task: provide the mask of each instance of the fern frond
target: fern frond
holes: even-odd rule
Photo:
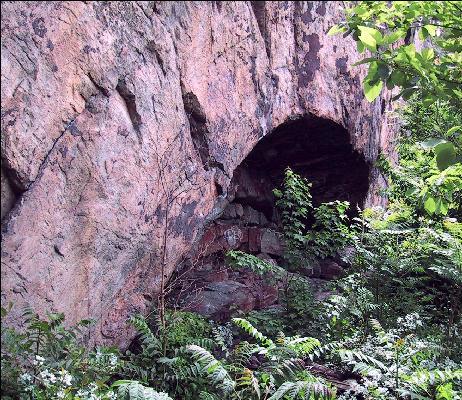
[[[157,338],[155,336],[152,332],[146,321],[145,317],[139,314],[135,314],[137,315],[132,315],[128,320],[128,322],[134,326],[137,329],[138,333],[142,335],[143,339],[147,339],[147,341],[152,342],[158,342]]]
[[[266,346],[273,346],[274,344],[272,340],[268,338],[260,332],[248,321],[244,319],[240,318],[232,318],[233,322],[244,330],[261,343]]]
[[[121,380],[113,383],[112,387],[118,387],[118,399],[121,400],[174,400],[163,392],[157,392],[152,388],[143,386],[142,384],[137,381]]]
[[[233,353],[233,363],[236,367],[241,368],[245,368],[247,365],[251,356],[265,349],[265,348],[260,346],[256,344],[252,344],[245,341],[238,343],[240,344],[234,348]]]
[[[221,348],[221,350],[225,352],[227,358],[229,356],[229,352],[228,348],[225,343],[223,339],[223,337],[219,330],[215,327],[213,327],[212,330],[213,335],[215,339],[216,344]],[[205,346],[200,346],[203,347]]]
[[[187,350],[192,353],[192,357],[197,361],[201,368],[201,373],[205,375],[226,395],[230,393],[234,390],[235,384],[222,364],[209,352],[207,350],[196,345],[187,345]]]
[[[298,398],[299,394],[303,394],[303,398],[310,398],[311,394],[316,399],[332,399],[332,394],[327,386],[317,381],[316,382],[302,381],[297,381],[295,382],[286,382],[281,385],[278,389],[268,400],[278,400],[284,398],[291,400]]]
[[[258,380],[250,369],[246,368],[244,368],[242,376],[236,380],[237,382],[237,386],[246,386],[250,388],[252,392],[256,394],[258,399],[260,399],[261,395],[259,384]]]
[[[355,350],[340,349],[339,354],[342,360],[346,361],[354,366],[358,365],[357,369],[358,368],[369,373],[375,373],[372,371],[377,371],[377,369],[383,371],[388,371],[388,369],[382,362],[359,351]],[[375,368],[371,366],[377,367]]]
[[[217,395],[206,392],[201,391],[199,395],[199,400],[222,400],[222,397],[217,396]]]
[[[305,358],[312,353],[315,353],[319,358],[320,354],[320,350],[321,344],[319,340],[315,338],[309,337],[299,337],[297,336],[293,338],[286,338],[285,343],[286,346],[292,349],[296,352],[298,356]]]
[[[292,359],[284,360],[276,364],[273,370],[273,374],[281,377],[285,380],[292,380],[296,377],[297,373],[303,370],[304,364],[301,359],[296,358]]]

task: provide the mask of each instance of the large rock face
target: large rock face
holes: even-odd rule
[[[2,192],[8,199],[2,202],[2,302],[15,302],[10,319],[15,321],[26,301],[43,315],[46,310],[64,312],[70,324],[88,316],[98,320],[92,331],[92,340],[124,346],[132,334],[124,321],[133,312],[146,312],[159,288],[165,213],[167,209],[167,275],[199,240],[204,224],[223,210],[233,172],[260,139],[286,121],[310,114],[333,121],[347,129],[353,146],[371,163],[380,152],[388,153],[391,134],[384,122],[388,102],[380,98],[370,105],[362,96],[361,82],[365,69],[349,67],[359,59],[352,40],[326,34],[329,28],[341,19],[338,2],[2,2],[2,49],[1,122]],[[376,201],[370,189],[368,203]]]

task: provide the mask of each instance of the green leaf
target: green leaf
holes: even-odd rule
[[[409,87],[411,88],[407,88],[402,91],[401,94],[404,100],[409,100],[412,96],[418,89],[418,87]]]
[[[451,135],[458,130],[462,130],[462,126],[458,125],[459,126],[455,126],[451,128],[447,131],[446,136],[450,136]]]
[[[423,27],[419,30],[418,35],[421,41],[423,41],[427,38],[429,34],[426,28],[424,27]]]
[[[375,57],[370,57],[366,58],[352,65],[355,66],[356,66],[364,64],[364,63],[377,62],[377,58]]]
[[[439,197],[436,202],[436,213],[438,214],[447,215],[448,209],[448,204],[443,198]]]
[[[359,16],[363,15],[368,12],[368,8],[365,7],[360,5],[357,5],[357,6],[353,8],[352,12],[356,13]]]
[[[422,94],[422,103],[424,107],[428,107],[435,103],[437,99],[437,97],[431,94],[427,93],[426,94]]]
[[[415,47],[412,43],[411,45],[410,45],[403,47],[405,53],[411,62],[412,61],[416,59],[415,54],[416,54]]]
[[[432,48],[428,48],[430,49],[423,49],[422,52],[422,56],[424,60],[429,61],[433,60],[435,56],[434,53],[434,49]]]
[[[370,50],[374,52],[376,52],[377,41],[375,37],[374,36],[374,32],[379,32],[372,28],[361,26],[358,27],[361,33],[359,36],[359,40]]]
[[[395,86],[395,84],[391,78],[391,75],[386,81],[386,86],[388,90],[392,90]]]
[[[413,187],[415,188],[411,188],[406,191],[405,196],[408,197],[412,196],[418,192],[419,190],[419,188]]]
[[[390,70],[388,65],[382,62],[383,63],[378,63],[378,67],[377,70],[378,74],[382,80],[386,80],[390,74]]]
[[[345,26],[341,24],[338,24],[331,27],[328,32],[328,35],[334,35],[339,33],[344,32],[347,30],[346,26]]]
[[[384,36],[383,43],[388,45],[394,43],[404,36],[403,34],[403,30],[398,30],[385,37]],[[405,32],[404,33],[405,35]]]
[[[447,143],[442,143],[435,147],[436,160],[439,170],[442,171],[455,162],[456,155],[456,151],[454,145],[449,142],[445,142]]]
[[[398,70],[394,70],[391,75],[391,78],[394,83],[398,86],[403,86],[406,80],[406,76],[402,71]]]
[[[431,215],[436,211],[436,205],[435,201],[433,197],[429,196],[425,202],[424,203],[424,207],[427,212]]]
[[[424,28],[433,38],[436,34],[436,31],[438,27],[435,25],[424,25],[423,29]]]
[[[371,102],[376,99],[379,95],[382,89],[383,83],[382,81],[378,81],[371,85],[369,81],[364,81],[364,92],[366,99],[370,102]]]

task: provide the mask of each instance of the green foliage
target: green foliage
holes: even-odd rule
[[[244,268],[248,268],[253,272],[264,277],[267,284],[276,285],[280,288],[279,300],[283,307],[283,312],[280,316],[281,322],[272,321],[278,325],[282,324],[290,332],[296,331],[306,325],[306,319],[310,318],[316,310],[313,300],[312,290],[312,286],[306,277],[296,272],[290,272],[279,266],[273,265],[266,260],[261,259],[253,255],[240,251],[230,251],[227,255],[227,264],[233,268],[239,269]],[[299,317],[304,314],[304,318]],[[309,311],[306,309],[310,307]]]
[[[391,90],[397,86],[401,90],[393,99],[411,100],[410,123],[412,136],[427,139],[420,144],[425,151],[432,150],[434,158],[430,159],[416,148],[406,148],[405,153],[413,155],[414,162],[405,162],[397,172],[398,180],[394,179],[395,183],[407,187],[405,198],[415,202],[430,215],[447,215],[451,208],[456,208],[460,217],[460,192],[462,188],[462,168],[460,162],[460,140],[462,97],[462,8],[457,2],[449,1],[426,2],[422,1],[404,2],[377,2],[363,1],[346,8],[347,19],[331,29],[330,34],[344,32],[344,36],[352,35],[361,54],[367,48],[375,57],[367,57],[356,64],[369,64],[369,71],[363,83],[365,96],[369,101],[373,101],[385,86]],[[406,39],[415,32],[423,43],[420,50]],[[390,168],[382,163],[389,172]],[[459,131],[459,138],[454,136]]]
[[[309,189],[311,185],[306,179],[294,173],[291,169],[287,167],[281,190],[273,190],[278,199],[276,204],[281,210],[284,238],[288,249],[282,254],[288,266],[310,268],[310,264],[320,259],[335,256],[338,251],[344,248],[350,238],[346,213],[350,203],[337,201],[325,203],[316,208],[312,204]],[[309,227],[307,222],[310,217],[314,219],[314,223]]]
[[[123,380],[113,382],[112,387],[118,387],[117,399],[122,400],[173,400],[165,393],[161,393],[157,392],[152,388],[144,386],[137,381]]]
[[[207,377],[208,385],[199,398],[210,399],[220,398],[219,396],[229,399],[308,399],[329,399],[333,397],[332,391],[322,381],[303,369],[300,357],[307,356],[319,348],[320,342],[313,338],[287,337],[281,335],[275,340],[266,337],[247,321],[239,317],[232,320],[258,342],[257,344],[242,342],[234,349],[229,362],[218,360],[207,350],[195,345],[188,346],[188,350],[200,366],[200,373]],[[256,354],[263,355],[266,359],[259,370],[252,370],[247,365],[250,358]]]
[[[401,90],[395,98],[403,97],[406,101],[416,92],[420,93],[424,107],[430,105],[439,99],[447,100],[460,107],[462,103],[462,29],[462,9],[458,2],[448,1],[414,1],[410,2],[400,1],[387,2],[383,1],[364,1],[357,3],[352,1],[346,9],[347,19],[330,29],[329,34],[344,33],[344,36],[352,35],[357,44],[358,51],[362,54],[367,48],[374,56],[365,58],[355,65],[369,63],[369,70],[364,82],[364,92],[367,99],[372,102],[380,93],[383,87],[390,89],[397,87]],[[420,50],[413,44],[406,40],[412,33],[417,33],[420,40],[429,43]]]
[[[54,315],[47,313],[48,320],[42,319],[28,306],[24,313],[24,333],[19,333],[12,329],[7,327],[2,322],[2,399],[28,398],[33,399],[68,399],[72,400],[95,399],[115,399],[118,394],[127,399],[169,399],[160,393],[155,392],[149,388],[144,388],[144,393],[134,389],[126,390],[125,386],[120,386],[116,392],[118,384],[109,385],[110,378],[119,372],[123,362],[119,349],[101,346],[88,352],[80,343],[84,330],[89,327],[91,320],[85,320],[69,328],[63,327],[64,317],[63,313]],[[2,318],[7,315],[7,310],[2,307]]]
[[[403,121],[402,134],[398,142],[399,163],[394,166],[385,159],[380,160],[379,165],[390,179],[390,186],[386,193],[392,201],[403,201],[415,209],[417,213],[424,216],[428,215],[438,219],[445,217],[461,217],[462,187],[462,168],[460,163],[461,147],[459,128],[462,124],[462,114],[459,109],[447,103],[439,101],[428,107],[423,107],[420,99],[414,98],[398,112]]]
[[[138,380],[146,385],[152,386],[184,398],[194,398],[199,393],[199,389],[203,383],[202,379],[198,378],[200,367],[198,363],[190,363],[187,354],[187,345],[197,344],[208,349],[216,348],[213,340],[209,338],[212,332],[212,327],[199,315],[186,312],[166,311],[165,316],[166,327],[164,329],[160,318],[154,318],[152,329],[145,317],[139,315],[133,315],[128,322],[135,326],[139,334],[140,349],[136,352],[127,351],[126,356],[128,357],[122,369],[124,376]],[[183,385],[188,381],[188,386]]]
[[[364,376],[363,384],[359,391],[375,399],[403,398],[436,399],[441,398],[458,399],[457,394],[461,388],[461,378],[462,369],[453,362],[440,356],[441,348],[433,342],[420,339],[417,334],[419,328],[423,323],[417,314],[411,314],[397,320],[398,328],[384,330],[378,321],[371,319],[371,323],[376,333],[368,337],[366,341],[362,341],[355,337],[351,338],[343,343],[350,349],[340,349],[337,353],[343,363],[350,365],[357,372]],[[433,366],[438,358],[438,362],[442,369],[427,369]],[[444,392],[449,397],[438,397]]]

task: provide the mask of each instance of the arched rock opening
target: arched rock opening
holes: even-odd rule
[[[236,170],[233,179],[233,186],[235,190],[235,197],[233,203],[248,205],[261,212],[270,220],[274,214],[274,197],[272,193],[272,189],[280,187],[284,177],[284,170],[288,167],[309,180],[312,184],[311,192],[314,205],[318,205],[323,202],[336,200],[349,201],[354,209],[356,205],[363,206],[369,186],[369,175],[370,169],[363,156],[353,149],[347,130],[333,121],[313,116],[307,116],[285,123],[281,125],[260,141]]]
[[[191,261],[189,276],[203,292],[197,302],[193,302],[191,294],[185,299],[193,304],[190,309],[222,319],[227,317],[225,310],[231,306],[237,306],[245,311],[264,308],[278,301],[278,288],[265,286],[262,279],[247,271],[229,271],[225,265],[225,253],[230,250],[242,250],[277,263],[282,254],[283,246],[279,232],[281,228],[279,214],[275,206],[274,188],[280,187],[287,167],[308,179],[312,184],[311,192],[314,205],[333,200],[348,200],[353,211],[357,205],[362,206],[368,192],[370,167],[361,154],[354,150],[347,130],[333,121],[308,115],[281,125],[260,141],[235,171],[228,193],[228,205],[217,219],[209,224]],[[313,269],[312,279],[330,279],[341,271],[341,267],[332,260],[329,265],[320,259],[320,265]]]

